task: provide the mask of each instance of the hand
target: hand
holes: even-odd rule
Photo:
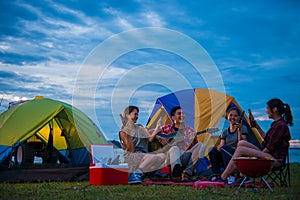
[[[127,120],[122,116],[124,115],[120,114],[120,118],[123,126],[125,126],[127,122]]]
[[[162,121],[162,117],[160,117],[157,122],[156,127],[155,129],[159,130],[163,125]]]
[[[195,140],[196,135],[192,133],[191,133],[187,135],[187,139],[191,142],[193,142],[194,138]]]
[[[157,138],[162,145],[164,146],[168,144],[168,140],[167,139],[163,137],[157,136]]]
[[[235,124],[234,122],[234,127],[235,127],[240,130],[242,126],[242,123],[236,122]]]
[[[222,146],[220,145],[219,146],[218,144],[217,149],[220,153],[221,151]]]

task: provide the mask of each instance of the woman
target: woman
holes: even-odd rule
[[[220,143],[217,147],[213,147],[213,148],[209,153],[210,163],[211,161],[213,175],[209,179],[213,181],[220,178],[221,171],[220,170],[221,163],[223,163],[223,167],[226,168],[236,148],[239,141],[243,140],[247,140],[248,131],[246,127],[240,122],[240,113],[239,109],[235,107],[231,107],[226,113],[227,119],[228,120],[230,124],[229,128],[223,131],[221,135],[221,139]]]
[[[152,141],[155,137],[158,132],[161,125],[159,120],[157,127],[154,131],[152,135],[150,136],[146,129],[141,125],[137,125],[138,115],[139,111],[138,107],[134,106],[130,106],[125,109],[123,115],[121,115],[122,124],[122,128],[119,134],[120,141],[124,152],[124,158],[125,162],[129,164],[129,172],[131,173],[128,180],[129,184],[141,183],[143,173],[152,171],[160,169],[165,160],[165,156],[163,153],[157,154],[148,154],[148,141]]]
[[[238,157],[242,156],[264,158],[269,157],[275,160],[274,166],[279,166],[285,162],[286,157],[288,153],[289,144],[289,140],[291,139],[290,133],[288,125],[293,125],[293,119],[290,107],[288,104],[284,104],[280,99],[275,98],[267,102],[266,112],[269,118],[274,120],[271,125],[271,127],[265,135],[262,145],[261,149],[252,144],[245,141],[240,141],[236,150],[233,157]],[[232,158],[227,167],[221,176],[221,180],[225,181],[230,174],[236,169],[236,167]],[[265,134],[255,120],[254,122],[256,128],[257,128],[261,135]]]

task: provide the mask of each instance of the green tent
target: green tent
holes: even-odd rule
[[[27,101],[4,112],[0,116],[0,164],[3,166],[9,162],[11,166],[11,159],[14,155],[14,165],[33,164],[34,160],[34,156],[40,156],[44,163],[65,163],[71,166],[86,166],[90,164],[90,159],[89,148],[90,144],[103,144],[107,143],[105,138],[94,123],[82,112],[71,105],[58,101],[46,98],[39,98]]]

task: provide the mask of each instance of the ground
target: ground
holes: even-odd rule
[[[206,199],[204,200],[213,199],[263,199],[282,199],[286,200],[291,199],[300,199],[300,163],[291,165],[291,187],[288,188],[274,187],[275,192],[271,193],[268,189],[258,189],[255,193],[251,189],[243,188],[239,190],[236,188],[201,189],[195,189],[190,186],[164,186],[156,185],[146,186],[134,185],[136,186],[129,185],[107,186],[91,186],[88,181],[78,182],[59,182],[27,183],[10,184],[8,183],[0,183],[0,199],[28,199],[32,200],[37,199],[66,199],[70,200],[77,199],[107,199],[111,200],[118,199],[173,199]]]

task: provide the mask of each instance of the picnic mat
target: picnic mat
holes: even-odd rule
[[[192,186],[194,182],[195,181],[185,182],[176,182],[169,180],[148,180],[144,182],[143,181],[143,185],[168,185],[183,186]]]
[[[225,182],[221,182],[205,181],[207,180],[202,181],[202,180],[186,182],[175,182],[171,180],[148,180],[144,182],[141,184],[145,186],[150,185],[164,185],[183,186],[191,186],[196,189],[215,188],[234,187],[239,187],[240,184],[236,183],[237,184],[230,184],[230,185],[223,183]],[[248,188],[253,187],[253,183],[252,181],[248,181],[243,184],[244,189],[245,188]],[[256,182],[255,185],[256,188],[266,188],[267,186],[262,182]],[[271,187],[272,187],[275,185],[272,183],[270,183]]]
[[[176,182],[169,180],[148,180],[144,182],[143,181],[143,185],[165,185],[182,186],[191,186],[196,189],[200,188],[204,188],[213,187],[213,188],[218,187],[225,187],[225,183],[221,182],[203,181],[199,181],[181,182]]]

